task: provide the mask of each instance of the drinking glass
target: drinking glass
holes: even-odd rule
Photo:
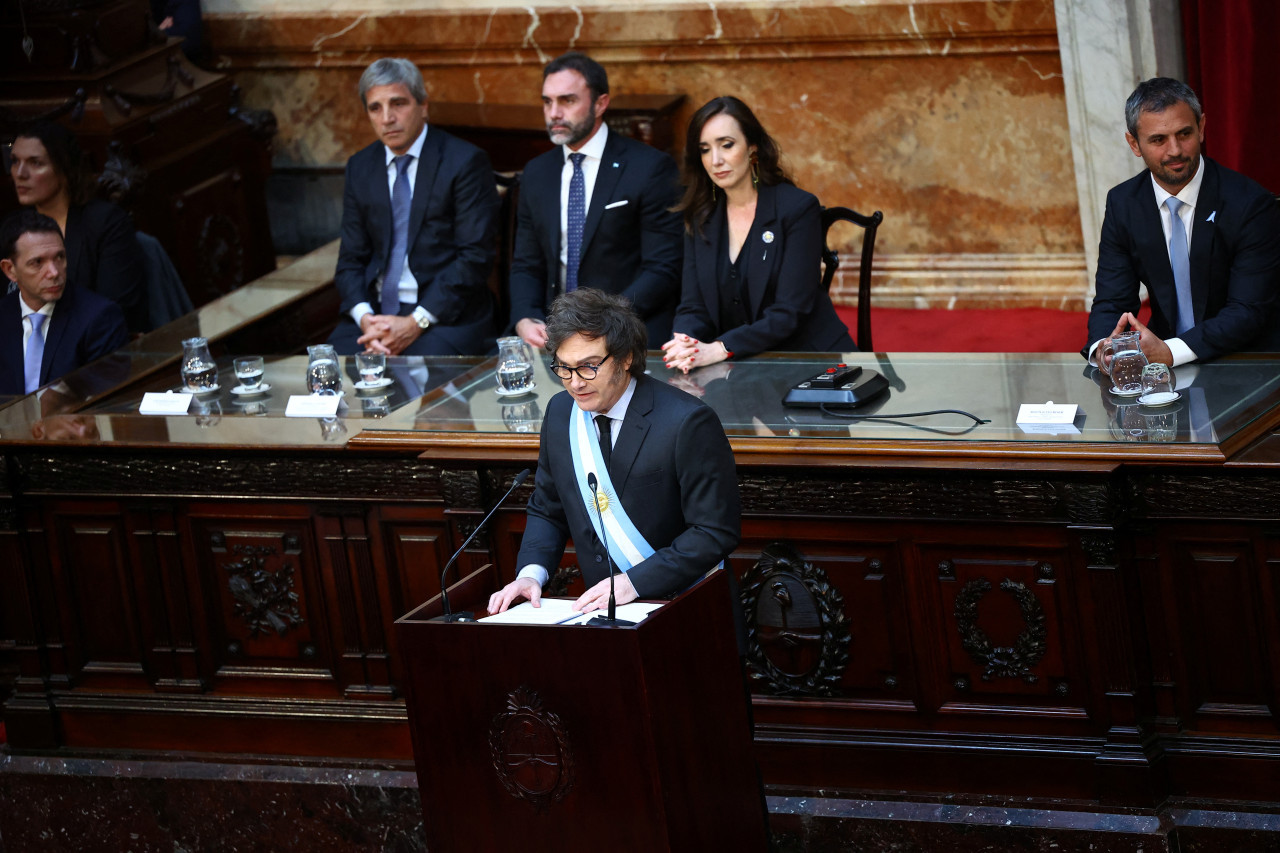
[[[1162,402],[1171,398],[1167,396],[1173,392],[1173,382],[1171,370],[1167,365],[1160,363],[1150,363],[1142,370],[1142,385],[1143,391],[1141,401],[1149,398],[1154,402]]]
[[[362,382],[367,386],[372,386],[380,382],[383,378],[386,366],[386,355],[381,353],[369,353],[363,352],[356,355],[357,368]]]
[[[249,391],[257,390],[261,384],[264,375],[265,365],[263,356],[236,357],[233,361],[234,371],[242,389]]]
[[[341,387],[341,377],[336,353],[332,345],[322,344],[309,346],[308,351],[309,361],[307,371],[307,387],[310,393],[315,394],[324,391],[337,394]]]
[[[182,341],[183,351],[180,373],[185,389],[189,392],[197,394],[210,392],[218,388],[216,364],[210,352],[207,339],[200,337],[193,337]]]
[[[496,374],[497,388],[499,394],[514,395],[525,393],[534,390],[533,349],[521,338],[517,336],[499,338],[497,342],[499,349]]]

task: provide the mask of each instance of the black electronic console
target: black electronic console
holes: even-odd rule
[[[878,372],[840,363],[798,383],[788,390],[782,401],[785,406],[811,408],[825,406],[829,408],[854,408],[880,397],[889,389],[889,382]]]

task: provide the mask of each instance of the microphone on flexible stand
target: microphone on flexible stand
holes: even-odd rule
[[[614,581],[615,573],[615,566],[608,548],[605,528],[599,506],[597,494],[597,479],[595,473],[588,473],[588,484],[591,491],[594,505],[600,526],[601,538],[609,568],[610,593],[609,598],[607,616],[595,616],[585,624],[606,627],[614,627],[635,626],[635,622],[617,619]]]
[[[452,565],[457,561],[461,554],[506,500],[527,478],[531,474],[531,469],[524,469],[516,477],[512,485],[499,501],[494,504],[492,508],[445,565],[440,574],[441,593],[443,610],[442,616],[434,617],[431,621],[456,622],[475,622],[474,613],[469,611],[455,613],[451,611],[445,579],[446,574]]]

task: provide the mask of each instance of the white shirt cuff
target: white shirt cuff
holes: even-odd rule
[[[517,579],[524,578],[534,579],[540,587],[545,586],[549,578],[549,573],[542,565],[531,564],[521,569],[517,576]]]
[[[433,325],[438,322],[436,317],[430,312],[422,306],[417,305],[411,315],[416,319],[420,316],[425,316],[429,323]]]
[[[349,313],[356,324],[358,328],[364,315],[375,313],[374,312],[369,302],[362,302],[355,306]]]
[[[1183,342],[1178,338],[1172,338],[1165,341],[1171,352],[1173,359],[1173,364],[1169,367],[1175,367],[1198,360],[1196,354]]]
[[[1092,344],[1089,349],[1087,358],[1090,365],[1094,366],[1098,366],[1098,362],[1096,358],[1096,351],[1103,339],[1100,339]]]

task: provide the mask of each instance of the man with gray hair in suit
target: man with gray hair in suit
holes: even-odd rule
[[[347,162],[340,248],[334,282],[341,296],[341,316],[330,340],[340,354],[368,351],[396,355],[484,354],[492,348],[494,337],[494,301],[487,284],[494,258],[499,199],[490,161],[482,150],[428,124],[428,103],[424,81],[418,69],[407,59],[385,58],[373,62],[362,75],[358,88],[362,105],[378,140],[351,157]]]

